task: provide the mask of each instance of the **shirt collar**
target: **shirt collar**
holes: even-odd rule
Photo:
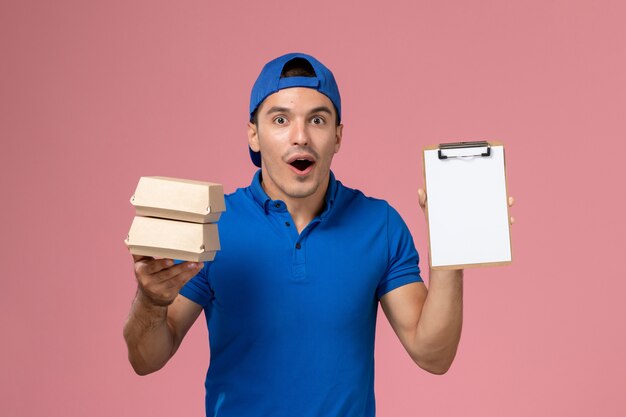
[[[252,182],[249,188],[251,192],[253,197],[258,204],[265,209],[267,214],[267,205],[271,200],[262,187],[261,182],[261,170],[259,169],[255,174],[252,180]]]
[[[325,218],[328,214],[332,208],[335,201],[336,196],[338,187],[337,186],[337,182],[334,175],[332,171],[330,171],[329,179],[329,183],[325,198],[326,203],[324,208],[321,214],[320,213],[320,218]]]
[[[250,190],[255,201],[264,209],[267,215],[269,205],[272,201],[263,188],[261,184],[261,171],[260,169],[255,173],[250,186]],[[330,171],[329,179],[329,183],[325,198],[325,206],[319,218],[325,218],[333,206],[336,197],[338,186],[334,175],[332,171]]]

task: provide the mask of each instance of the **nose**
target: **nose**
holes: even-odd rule
[[[309,139],[307,125],[304,121],[300,120],[298,122],[293,124],[294,128],[292,135],[292,145],[307,146]]]

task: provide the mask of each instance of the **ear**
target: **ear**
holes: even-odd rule
[[[248,122],[247,127],[248,141],[250,148],[254,151],[259,153],[260,149],[258,138],[258,128],[254,123],[250,122]]]
[[[343,124],[341,124],[336,126],[336,139],[335,148],[334,152],[335,154],[339,152],[341,146],[343,130]]]

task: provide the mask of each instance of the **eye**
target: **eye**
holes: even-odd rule
[[[316,116],[312,118],[312,123],[318,125],[324,124],[325,122],[324,118],[323,118],[319,116]]]
[[[275,123],[281,125],[286,123],[287,121],[285,117],[281,116],[277,116],[274,120]]]

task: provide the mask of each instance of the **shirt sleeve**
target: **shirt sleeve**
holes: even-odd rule
[[[179,293],[187,298],[200,305],[204,308],[206,315],[209,311],[211,306],[211,302],[213,298],[213,293],[210,287],[208,278],[210,267],[213,262],[204,262],[204,267],[190,280],[182,287]],[[181,261],[175,261],[178,263]]]
[[[386,272],[379,283],[377,290],[377,296],[379,299],[384,295],[392,290],[409,283],[423,281],[420,275],[419,260],[419,256],[410,232],[404,221],[396,210],[388,205],[387,233],[388,249],[388,266]]]

